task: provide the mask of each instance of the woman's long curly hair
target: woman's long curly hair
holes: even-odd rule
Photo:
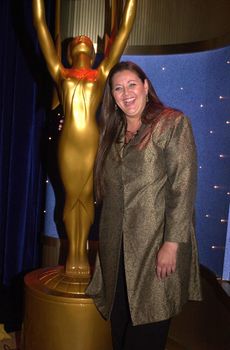
[[[140,149],[144,148],[147,144],[151,137],[152,132],[158,118],[162,111],[172,111],[172,109],[165,107],[158,97],[150,81],[140,67],[134,63],[129,61],[125,61],[117,64],[112,68],[106,82],[99,120],[100,136],[100,141],[95,165],[94,176],[94,181],[95,197],[98,204],[102,200],[104,193],[104,167],[105,161],[113,143],[119,143],[121,138],[121,133],[124,128],[126,128],[126,120],[125,115],[122,111],[116,104],[112,94],[112,82],[114,74],[127,70],[133,72],[140,78],[143,83],[146,81],[148,82],[148,98],[143,112],[141,118],[142,123],[150,126],[142,137],[138,146],[136,146]]]

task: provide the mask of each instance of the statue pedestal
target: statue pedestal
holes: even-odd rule
[[[37,270],[26,275],[25,280],[25,308],[23,338],[23,350],[104,350],[112,350],[110,330],[110,323],[104,320],[94,305],[93,300],[87,297],[83,294],[69,293],[67,286],[66,291],[55,291],[55,289],[51,289],[42,281],[46,275],[56,275],[62,271],[64,267],[53,267],[55,268],[41,269]]]

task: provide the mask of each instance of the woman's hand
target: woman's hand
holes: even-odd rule
[[[166,277],[170,275],[175,272],[176,268],[177,255],[178,243],[174,242],[171,242],[165,241],[158,252],[156,262],[156,273],[158,278],[161,279]]]

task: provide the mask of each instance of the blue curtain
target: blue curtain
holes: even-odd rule
[[[15,281],[26,272],[39,266],[40,258],[40,246],[42,226],[42,217],[44,185],[44,166],[43,151],[45,146],[46,110],[49,105],[50,83],[44,62],[40,54],[32,21],[31,0],[1,1],[0,22],[0,119],[0,242],[0,282],[1,290],[14,286]],[[53,18],[54,0],[46,0],[47,19],[49,23],[49,15]],[[0,323],[2,315],[0,310]]]

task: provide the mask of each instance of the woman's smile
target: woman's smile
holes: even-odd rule
[[[135,98],[126,98],[128,99],[124,99],[124,104],[127,106],[132,106],[134,104],[135,100]]]

